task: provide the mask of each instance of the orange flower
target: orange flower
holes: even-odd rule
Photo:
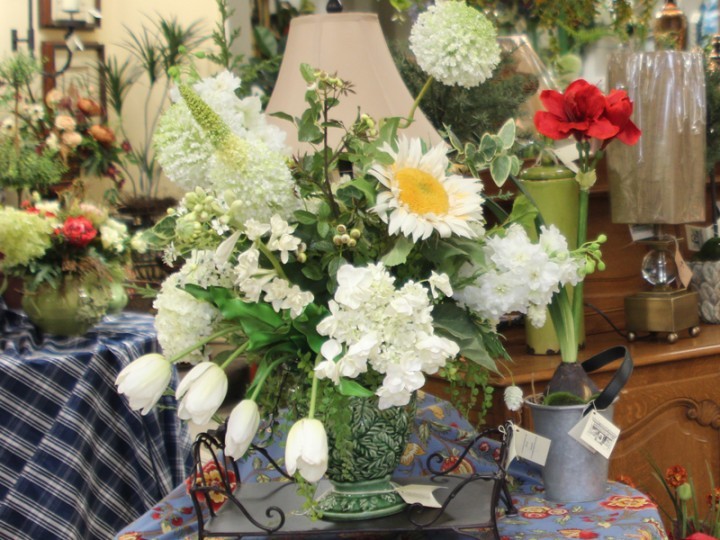
[[[100,125],[93,125],[88,129],[88,133],[96,140],[101,144],[108,146],[114,143],[115,139],[115,134],[109,127]]]
[[[92,99],[85,98],[81,98],[77,100],[77,108],[85,115],[90,117],[94,116],[98,116],[102,113],[102,109],[100,105]]]
[[[688,477],[686,469],[680,465],[674,465],[666,470],[665,477],[666,482],[672,487],[676,488],[688,481]]]
[[[720,504],[720,487],[715,487],[714,489],[714,493],[709,493],[707,496],[707,502],[708,506],[715,507],[719,504]]]

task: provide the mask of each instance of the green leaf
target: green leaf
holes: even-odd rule
[[[253,32],[256,45],[262,56],[266,58],[270,58],[278,55],[278,45],[277,40],[271,30],[261,25],[257,25],[253,27]]]
[[[364,397],[371,397],[374,395],[373,392],[361,385],[357,382],[353,380],[344,378],[340,378],[339,390],[341,394],[345,396]]]
[[[500,155],[493,160],[490,166],[490,173],[495,183],[498,187],[502,187],[509,176],[511,167],[511,161],[509,156],[505,155]]]
[[[294,122],[294,117],[289,114],[286,113],[281,111],[277,111],[279,112],[270,113],[269,116],[276,117],[287,121]]]
[[[479,150],[484,160],[488,162],[494,157],[497,151],[497,145],[495,141],[491,135],[487,133],[484,133],[481,139]]]
[[[300,67],[301,75],[308,84],[312,84],[315,80],[314,68],[310,65],[306,63],[302,63]]]
[[[511,118],[507,120],[498,133],[498,136],[502,142],[502,149],[508,150],[512,147],[515,141],[516,132],[516,128],[515,124],[514,119]]]
[[[318,221],[317,226],[317,230],[320,237],[326,237],[329,233],[330,229],[330,225],[325,221]]]
[[[521,167],[521,163],[519,159],[516,155],[512,155],[510,156],[511,162],[511,166],[510,173],[512,176],[516,176],[519,174]]]
[[[434,307],[433,314],[434,327],[437,333],[454,341],[459,345],[461,354],[470,360],[492,371],[498,372],[495,361],[489,353],[483,342],[481,331],[471,318],[467,311],[459,307],[453,302],[446,301]]]
[[[304,335],[311,350],[317,354],[319,354],[323,343],[328,339],[324,336],[321,336],[317,331],[317,325],[330,313],[327,309],[318,305],[311,303],[305,309],[302,315],[293,321],[292,326],[302,334]]]
[[[391,250],[382,257],[381,260],[387,267],[391,267],[406,263],[407,257],[415,246],[411,239],[404,236],[398,236],[396,241]]]
[[[373,206],[375,204],[377,193],[376,188],[374,183],[366,178],[357,178],[349,183],[347,186],[340,190],[338,194],[341,194],[349,187],[355,188],[363,194],[369,206]]]
[[[297,210],[293,213],[296,219],[299,223],[306,225],[313,225],[317,220],[316,215],[310,212],[303,210]]]

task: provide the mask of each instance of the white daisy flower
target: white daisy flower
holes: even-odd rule
[[[446,174],[449,164],[446,147],[443,142],[423,154],[420,139],[408,139],[400,137],[397,150],[387,145],[382,149],[394,159],[391,165],[374,164],[370,172],[387,189],[380,192],[374,210],[388,226],[388,232],[392,235],[400,233],[415,240],[426,239],[436,230],[443,239],[454,235],[469,238],[475,238],[477,228],[471,225],[482,225],[482,184],[476,179]]]

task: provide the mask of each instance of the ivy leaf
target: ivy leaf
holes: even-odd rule
[[[509,176],[511,168],[511,161],[509,156],[505,155],[500,155],[493,160],[490,166],[491,175],[495,183],[498,187],[502,187]]]
[[[511,118],[507,120],[498,133],[498,137],[499,137],[502,143],[502,148],[505,150],[509,150],[513,145],[515,141],[516,132],[516,128],[515,124],[514,119]]]
[[[397,240],[390,251],[384,255],[381,259],[385,266],[390,267],[396,266],[404,263],[415,245],[412,241],[404,236],[399,236]]]

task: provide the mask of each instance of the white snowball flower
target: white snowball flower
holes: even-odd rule
[[[464,1],[446,0],[439,0],[419,15],[411,30],[409,40],[411,49],[415,56],[420,67],[427,73],[446,85],[458,85],[470,88],[480,84],[492,76],[492,72],[500,60],[500,48],[497,42],[497,33],[491,22],[479,10],[469,6]]]
[[[190,420],[199,425],[207,424],[224,400],[227,392],[228,382],[227,376],[222,368],[213,362],[207,361],[196,365],[187,373],[178,386],[176,393],[176,397],[178,401],[178,415],[181,419]]]
[[[155,406],[170,382],[172,374],[171,364],[161,354],[151,353],[142,356],[133,361],[118,374],[115,383],[120,394],[126,395],[131,409],[138,410],[142,409],[142,414],[145,415]]]

